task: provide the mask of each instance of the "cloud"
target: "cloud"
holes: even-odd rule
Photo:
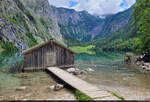
[[[102,15],[108,14],[112,14],[119,13],[117,12],[123,11],[131,7],[136,1],[137,0],[49,0],[50,4],[55,6],[58,7],[62,7],[74,9],[78,11],[86,10],[87,11],[91,14]]]

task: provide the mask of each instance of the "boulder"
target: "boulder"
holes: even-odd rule
[[[55,88],[55,85],[53,85],[48,87],[52,90],[56,89]]]
[[[146,66],[142,66],[142,69],[147,69],[147,67]]]
[[[86,69],[87,72],[91,72],[95,71],[91,68]]]
[[[77,70],[72,73],[75,75],[80,75],[81,73],[81,71],[79,70]]]
[[[64,85],[60,84],[55,84],[57,85],[53,85],[49,87],[51,89],[55,91],[56,91],[60,90],[64,88]]]
[[[16,91],[22,91],[26,90],[26,86],[24,86],[16,88]]]
[[[126,53],[124,61],[128,64],[135,64],[133,63],[137,62],[138,57],[136,56],[132,53]]]
[[[81,74],[87,74],[87,71],[83,70],[81,70]]]
[[[144,63],[144,66],[150,67],[150,63]]]
[[[80,69],[79,68],[75,68],[76,71],[80,71]]]
[[[70,74],[74,75],[87,74],[87,72],[93,72],[94,70],[90,68],[89,68],[85,70],[81,70],[77,68],[70,68],[66,70],[68,71],[66,72],[72,73]]]
[[[139,66],[142,64],[139,62],[137,62],[136,65]]]
[[[57,91],[62,89],[63,87],[64,89],[64,85],[60,84],[56,84],[55,87],[55,89],[53,90]]]
[[[67,68],[67,72],[72,73],[73,73],[77,70],[74,68],[69,68],[68,70]]]

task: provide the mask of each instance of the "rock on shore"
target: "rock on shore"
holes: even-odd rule
[[[132,53],[126,53],[125,59],[124,60],[126,64],[138,67],[141,69],[142,69],[146,71],[150,71],[150,63],[142,61],[137,60],[139,59],[139,56],[137,56]]]
[[[77,68],[70,68],[66,70],[68,72],[74,75],[87,74],[88,72],[92,72],[95,71],[91,68],[89,68],[85,70],[81,70]]]
[[[57,85],[50,86],[49,88],[55,91],[56,91],[60,90],[64,88],[64,85],[60,84],[55,84]]]

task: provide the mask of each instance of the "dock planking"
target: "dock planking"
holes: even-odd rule
[[[49,71],[65,82],[74,88],[84,93],[88,96],[94,99],[95,100],[121,100],[119,99],[115,96],[112,95],[112,94],[107,91],[100,89],[97,87],[91,84],[90,84],[83,80],[69,73],[68,72],[57,67],[48,67],[47,70]]]

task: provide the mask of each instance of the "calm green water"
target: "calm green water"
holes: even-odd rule
[[[83,79],[97,86],[102,89],[106,90],[110,90],[117,93],[121,96],[125,97],[125,99],[130,100],[141,100],[150,99],[150,74],[144,74],[139,71],[135,68],[129,67],[125,65],[123,61],[124,57],[125,54],[119,54],[105,53],[107,54],[91,56],[89,55],[78,55],[77,54],[75,63],[77,67],[81,69],[85,69],[89,67],[95,70],[95,72],[91,72],[86,75],[81,76]],[[46,99],[50,97],[51,96],[55,96],[56,100],[59,97],[56,97],[56,93],[50,92],[47,89],[48,86],[55,83],[55,81],[53,80],[44,72],[26,73],[28,77],[20,77],[20,74],[19,76],[14,73],[8,73],[8,71],[7,67],[8,67],[14,62],[18,61],[20,59],[16,58],[13,57],[8,59],[11,59],[3,61],[3,64],[6,64],[5,67],[0,67],[0,99],[1,99],[3,95],[4,99],[13,99],[17,97],[21,99],[36,99],[40,98],[41,99]],[[17,88],[21,86],[27,86],[27,90],[23,92],[19,90],[19,92],[15,90]],[[61,91],[63,92],[57,92],[64,94],[69,92]]]
[[[80,55],[76,56],[76,66],[80,68],[81,69],[85,69],[89,67],[95,70],[95,72],[90,73],[84,77],[82,78],[85,80],[101,88],[106,90],[110,90],[115,92],[129,100],[141,100],[150,99],[150,75],[142,73],[135,68],[129,67],[128,66],[124,64],[123,60],[124,58],[124,54],[113,54],[107,53],[109,54],[101,55],[90,56],[88,55]]]

